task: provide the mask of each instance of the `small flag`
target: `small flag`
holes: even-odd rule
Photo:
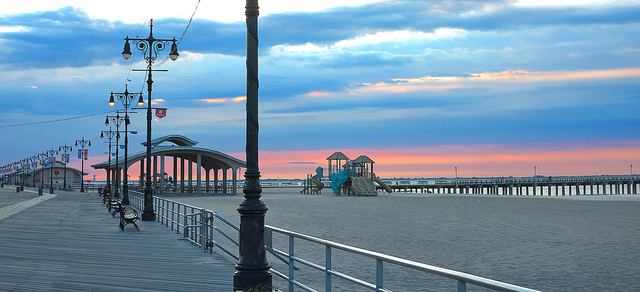
[[[160,108],[156,109],[156,113],[155,114],[158,118],[162,118],[166,117],[166,109],[158,109]]]

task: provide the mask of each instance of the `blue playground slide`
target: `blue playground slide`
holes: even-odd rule
[[[331,174],[331,181],[330,186],[335,194],[339,194],[339,189],[338,189],[343,183],[347,181],[348,177],[347,173],[345,170],[341,170],[340,172],[334,173]],[[355,176],[355,172],[352,168],[351,172],[351,176]]]

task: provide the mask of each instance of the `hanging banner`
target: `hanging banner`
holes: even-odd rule
[[[61,161],[64,161],[62,162],[66,161],[66,156],[63,152],[63,154],[61,154]]]
[[[84,160],[88,160],[88,149],[84,149]]]
[[[66,159],[66,163],[69,163],[69,156],[71,155],[65,155]]]
[[[162,118],[166,117],[166,109],[158,109],[160,108],[156,109],[155,114],[158,118]]]
[[[81,152],[81,149],[78,149],[78,159],[81,159],[82,158],[81,154],[82,156]]]

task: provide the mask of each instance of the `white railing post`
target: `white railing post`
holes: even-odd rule
[[[325,266],[325,272],[326,276],[325,283],[325,290],[326,292],[330,292],[331,290],[331,282],[332,282],[330,270],[332,269],[331,264],[331,247],[327,245],[325,246],[326,251],[325,258],[326,259]]]

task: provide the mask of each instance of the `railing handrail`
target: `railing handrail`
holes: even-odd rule
[[[535,290],[506,283],[466,273],[439,267],[413,261],[360,248],[347,245],[287,230],[269,225],[265,225],[265,227],[279,233],[334,248],[360,255],[370,257],[390,263],[422,271],[452,279],[480,286],[498,291],[528,291],[532,292],[538,290]]]
[[[535,290],[461,272],[417,262],[319,238],[268,225],[265,225],[265,231],[279,233],[289,237],[290,246],[294,242],[292,238],[296,238],[325,246],[328,250],[334,248],[351,253],[376,259],[376,283],[371,283],[292,255],[294,246],[289,247],[289,253],[278,250],[266,243],[265,249],[277,258],[289,265],[289,277],[284,273],[271,268],[274,274],[286,280],[290,285],[294,285],[308,291],[315,291],[315,290],[293,279],[293,271],[297,269],[295,262],[323,271],[329,276],[336,276],[356,284],[378,291],[391,291],[384,288],[382,282],[383,273],[382,264],[384,262],[456,280],[458,284],[458,291],[465,291],[467,283],[491,289],[497,291],[519,291],[534,292]],[[208,219],[216,218],[236,231],[241,230],[237,226],[215,212],[164,198],[154,197],[155,209],[166,209],[166,205],[177,206],[178,211],[174,210],[165,210],[173,215],[177,214],[179,218],[166,218],[162,212],[157,212],[156,221],[161,222],[166,222],[165,226],[169,227],[170,222],[172,230],[175,223],[177,232],[183,231],[183,236],[206,251],[213,252],[213,245],[238,261],[238,256],[213,240],[213,230],[219,233],[236,246],[240,246],[237,240],[214,225],[212,219],[210,224]],[[129,191],[130,201],[134,207],[141,209],[143,204],[143,194],[135,191]],[[325,258],[330,258],[330,251],[326,251]],[[330,284],[325,291],[331,291]],[[211,229],[210,233],[206,231],[207,227]],[[184,213],[180,213],[180,209],[184,210]],[[205,214],[212,214],[211,218]],[[164,202],[161,207],[159,202]],[[179,217],[183,218],[182,224]],[[188,220],[194,221],[187,224]],[[188,214],[187,210],[192,210]]]

